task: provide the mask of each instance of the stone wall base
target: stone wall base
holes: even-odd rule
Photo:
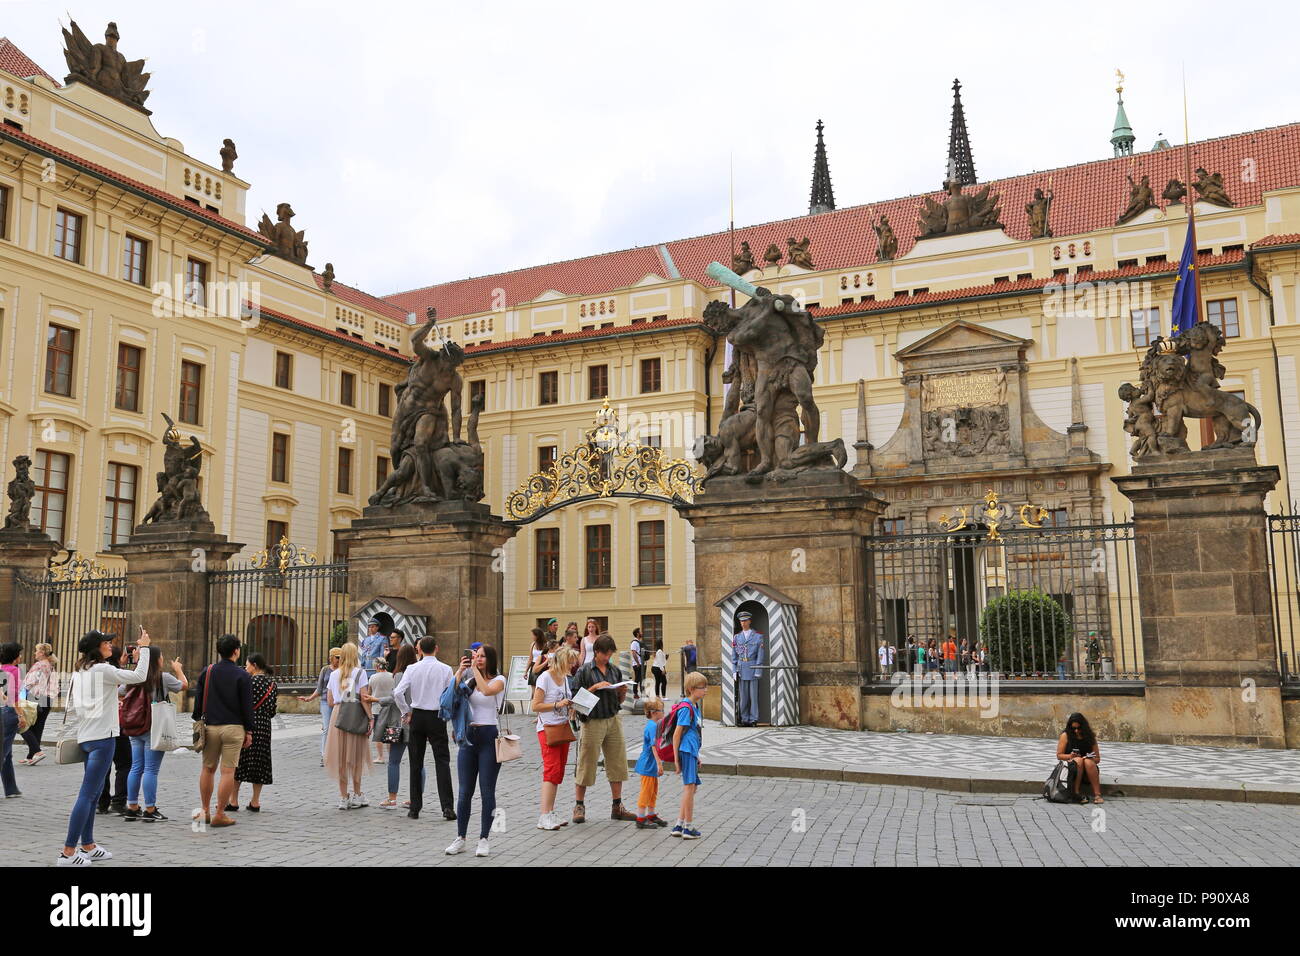
[[[868,730],[886,732],[905,730],[916,733],[1035,738],[1058,736],[1071,713],[1083,713],[1101,740],[1144,742],[1148,740],[1146,702],[1142,696],[1080,693],[1002,694],[981,703],[971,699],[968,706],[939,706],[936,700],[915,699],[910,693],[900,696],[873,693],[862,696],[862,723]]]

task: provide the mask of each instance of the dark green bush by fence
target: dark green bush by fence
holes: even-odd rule
[[[1071,627],[1070,616],[1056,600],[1038,589],[1011,592],[989,602],[981,614],[979,625],[980,638],[988,646],[991,669],[1005,675],[1042,673],[1054,675],[1060,654],[1070,655]]]

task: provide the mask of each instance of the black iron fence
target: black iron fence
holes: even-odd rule
[[[29,666],[35,660],[34,651],[37,644],[49,644],[63,671],[71,670],[77,658],[77,645],[82,636],[93,629],[120,637],[128,632],[126,574],[112,574],[88,565],[72,573],[60,570],[29,577],[18,571],[12,611],[13,640],[23,648],[23,662]]]
[[[870,537],[865,541],[873,559],[869,586],[874,597],[873,680],[886,681],[899,671],[929,673],[997,673],[1008,678],[1047,680],[1141,680],[1143,673],[1141,633],[1131,521],[1118,523],[989,531],[979,526],[956,532],[928,532]]]
[[[1289,511],[1268,517],[1269,561],[1272,579],[1272,596],[1276,650],[1279,672],[1284,683],[1300,685],[1300,676],[1297,653],[1297,632],[1300,628],[1300,516],[1293,502]]]
[[[326,663],[331,640],[337,628],[346,628],[348,603],[346,562],[323,565],[296,563],[297,549],[284,560],[277,560],[274,548],[269,562],[264,551],[247,564],[209,573],[208,632],[214,646],[219,636],[231,632],[243,640],[245,660],[250,653],[261,653],[273,669],[279,684],[314,684],[322,666]]]

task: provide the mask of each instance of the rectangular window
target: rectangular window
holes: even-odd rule
[[[640,365],[641,373],[641,393],[661,391],[662,383],[661,360],[657,357],[642,360]]]
[[[292,356],[287,353],[276,351],[275,356],[275,372],[274,383],[276,387],[292,390]]]
[[[557,455],[557,446],[551,445],[547,445],[538,447],[538,471],[544,472],[551,468],[555,463]]]
[[[660,520],[638,522],[638,584],[643,585],[661,585],[666,583],[665,570],[665,522]]]
[[[606,588],[611,586],[611,525],[589,525],[585,528],[586,550],[586,588]]]
[[[1237,308],[1237,301],[1234,297],[1226,299],[1210,300],[1206,302],[1207,316],[1207,321],[1217,326],[1226,338],[1238,337],[1240,336]]]
[[[139,285],[147,285],[148,243],[144,240],[128,234],[124,237],[122,278],[127,281]]]
[[[182,361],[179,403],[179,417],[182,422],[195,425],[200,425],[201,392],[203,367],[195,362]]]
[[[536,567],[535,590],[560,590],[560,569],[559,528],[542,528],[535,531],[535,553]]]
[[[341,372],[340,385],[340,403],[349,407],[355,407],[355,393],[356,381],[355,374],[345,371]]]
[[[58,208],[55,215],[54,249],[53,254],[57,257],[76,263],[81,263],[81,249],[84,220],[83,216]]]
[[[68,328],[51,324],[47,331],[46,365],[45,372],[45,392],[72,397],[72,379],[75,351],[76,331]]]
[[[139,385],[143,351],[139,348],[120,343],[118,348],[115,399],[115,408],[135,412],[139,412]]]
[[[589,367],[589,399],[602,399],[608,397],[609,392],[608,375],[608,365],[598,365]]]
[[[341,495],[352,495],[352,473],[353,453],[351,448],[339,447],[337,458],[338,471],[337,482],[337,492]]]
[[[286,522],[272,520],[268,520],[266,524],[266,548],[269,549],[275,548],[282,540],[288,540],[288,526]]]
[[[186,274],[185,297],[186,302],[200,306],[206,306],[206,289],[208,270],[207,263],[193,258],[187,258],[186,265]]]
[[[653,658],[654,649],[663,638],[663,616],[659,614],[640,616],[641,628],[642,659]]]
[[[486,410],[485,402],[486,396],[486,380],[470,380],[469,387],[470,406],[472,409],[475,399],[482,399],[484,410]]]
[[[384,456],[378,456],[376,460],[376,490],[380,487],[386,479],[389,473],[389,459]]]
[[[36,487],[30,516],[37,528],[58,543],[63,543],[68,490],[70,485],[70,456],[59,453],[37,450],[33,479]]]
[[[110,462],[107,471],[105,494],[104,533],[104,550],[116,544],[125,542],[133,529],[135,521],[135,505],[138,469],[133,466]]]
[[[1133,348],[1147,348],[1160,333],[1160,310],[1156,308],[1133,310],[1131,314],[1133,343]]]
[[[539,373],[539,395],[538,399],[539,405],[550,405],[559,404],[558,371],[547,371]]]
[[[906,518],[882,518],[880,521],[880,534],[883,536],[894,536],[903,534],[905,530]]]
[[[289,454],[289,435],[277,432],[272,435],[271,480],[274,482],[287,483],[288,462]]]
[[[378,387],[378,414],[385,417],[391,417],[392,386],[387,383],[380,383]]]
[[[9,187],[4,186],[0,186],[0,239],[8,239],[8,222],[10,191]]]
[[[1042,526],[1046,528],[1063,528],[1069,526],[1068,511],[1064,508],[1049,509],[1047,514],[1043,519]]]

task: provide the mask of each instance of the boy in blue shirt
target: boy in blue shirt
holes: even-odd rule
[[[667,826],[667,821],[661,819],[655,811],[659,779],[663,769],[662,762],[655,749],[659,722],[664,712],[663,702],[653,694],[643,698],[645,714],[647,718],[643,731],[643,749],[634,770],[642,779],[637,804],[637,817],[636,828],[641,829],[652,829]]]
[[[682,777],[682,796],[678,822],[670,832],[670,836],[691,840],[699,839],[701,835],[693,826],[692,820],[695,791],[700,782],[698,771],[699,757],[702,740],[700,704],[707,691],[707,677],[698,671],[686,675],[684,681],[687,706],[678,710],[673,738],[673,746],[676,765]]]

